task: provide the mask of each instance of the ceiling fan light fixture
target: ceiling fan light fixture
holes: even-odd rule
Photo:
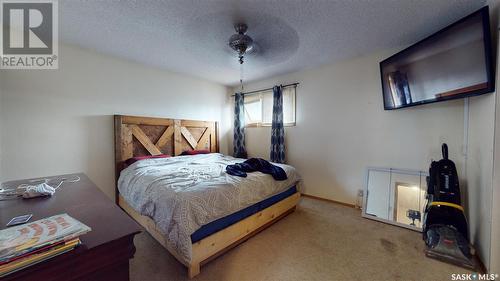
[[[243,64],[243,58],[246,53],[250,52],[253,48],[253,39],[249,36],[245,34],[248,28],[248,26],[247,25],[243,23],[239,23],[234,26],[235,30],[236,30],[237,34],[233,34],[229,39],[229,43],[228,44],[231,48],[232,49],[238,53],[239,59],[240,64]]]

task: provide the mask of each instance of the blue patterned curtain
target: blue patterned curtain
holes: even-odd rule
[[[233,149],[234,151],[233,156],[237,158],[247,158],[247,153],[245,147],[245,136],[244,129],[245,125],[244,114],[244,95],[241,93],[235,93],[234,128],[234,132]]]
[[[283,114],[283,103],[282,86],[275,86],[273,89],[273,108],[272,119],[271,140],[271,144],[270,161],[278,163],[285,163],[285,148],[284,137]]]

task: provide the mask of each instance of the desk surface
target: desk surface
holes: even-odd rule
[[[63,183],[53,196],[29,199],[17,199],[0,201],[0,229],[5,229],[7,224],[12,217],[27,214],[33,214],[32,221],[59,214],[66,213],[71,216],[92,228],[90,232],[80,237],[83,244],[72,252],[78,253],[93,252],[92,250],[123,238],[132,236],[138,233],[142,230],[140,226],[120,209],[120,208],[92,183],[85,174],[71,174],[69,175],[54,176],[47,178],[53,179],[48,183],[53,186],[58,184],[60,178],[74,179],[76,176],[80,177],[80,181],[73,183]],[[19,184],[28,182],[28,180],[21,180],[4,183],[4,188],[9,187],[17,187]],[[43,267],[44,263],[32,267]]]

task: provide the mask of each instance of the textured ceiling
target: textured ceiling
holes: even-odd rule
[[[203,78],[227,85],[237,85],[240,71],[236,56],[227,45],[228,38],[234,33],[233,23],[244,22],[249,26],[248,34],[258,43],[255,50],[248,58],[244,68],[245,81],[251,81],[321,65],[383,49],[398,47],[413,43],[485,5],[486,0],[341,0],[333,1],[307,0],[271,1],[256,0],[234,1],[229,0],[213,1],[176,0],[166,1],[66,0],[59,1],[60,13],[60,37],[62,42],[72,44],[169,70]]]

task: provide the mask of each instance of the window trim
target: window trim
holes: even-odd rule
[[[271,127],[272,125],[272,123],[249,123],[244,126],[248,128],[267,127]],[[285,127],[292,127],[296,126],[296,122],[289,122],[282,125]]]

